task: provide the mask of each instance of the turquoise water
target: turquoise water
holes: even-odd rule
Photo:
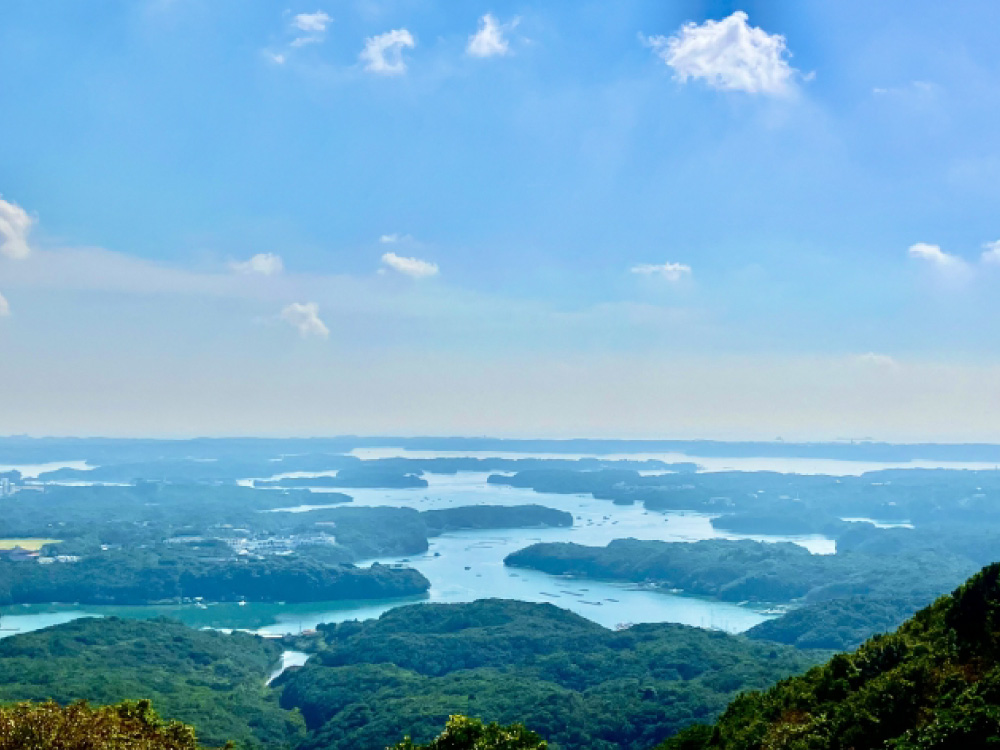
[[[349,489],[355,505],[408,506],[423,510],[477,504],[515,505],[537,503],[573,513],[573,528],[472,531],[448,534],[432,539],[428,553],[409,557],[379,558],[379,562],[409,565],[421,571],[432,582],[428,597],[369,601],[314,602],[305,604],[252,603],[123,607],[98,607],[63,605],[4,608],[2,626],[1,637],[85,616],[172,617],[196,627],[251,629],[266,634],[295,633],[322,623],[375,617],[391,608],[416,601],[459,602],[495,597],[556,604],[610,628],[621,623],[673,622],[739,633],[773,616],[773,612],[748,606],[700,599],[634,585],[568,579],[531,571],[504,568],[502,561],[507,554],[537,542],[571,541],[589,545],[604,545],[614,539],[627,537],[682,542],[716,538],[752,538],[768,541],[793,541],[821,555],[835,552],[833,541],[819,536],[786,537],[748,536],[715,531],[707,514],[692,513],[663,514],[646,510],[641,506],[619,506],[584,495],[539,494],[533,491],[485,484],[487,474],[466,472],[453,475],[428,475],[429,488],[394,490]],[[309,508],[323,506],[321,491],[312,505],[286,509],[291,512],[309,513]]]

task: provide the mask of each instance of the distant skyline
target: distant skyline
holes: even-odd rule
[[[10,0],[0,19],[0,434],[133,436],[374,434],[823,440],[868,437],[883,441],[1000,441],[1000,48],[1000,5],[989,2],[656,2],[445,3],[440,0],[339,0],[306,4],[225,0],[127,0],[100,4]]]

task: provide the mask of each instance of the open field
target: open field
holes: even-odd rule
[[[0,550],[8,550],[20,547],[32,551],[38,551],[45,545],[61,543],[61,540],[42,538],[11,538],[9,539],[0,539]]]

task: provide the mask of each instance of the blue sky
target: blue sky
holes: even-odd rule
[[[363,433],[943,439],[1000,439],[1000,199],[1000,44],[1000,6],[991,2],[432,2],[428,0],[339,0],[301,5],[237,0],[143,0],[91,3],[10,0],[0,13],[0,341],[0,434],[300,434]]]

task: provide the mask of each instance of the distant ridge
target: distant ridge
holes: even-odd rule
[[[482,437],[438,437],[342,436],[307,438],[244,437],[171,439],[77,437],[42,437],[11,436],[0,438],[0,465],[75,460],[118,463],[136,460],[238,456],[245,459],[300,453],[345,453],[355,449],[390,448],[416,451],[584,454],[682,453],[694,457],[763,458],[801,458],[889,462],[928,461],[962,461],[1000,464],[1000,444],[978,443],[897,443],[866,441],[842,442],[731,441],[656,439],[513,439]]]

